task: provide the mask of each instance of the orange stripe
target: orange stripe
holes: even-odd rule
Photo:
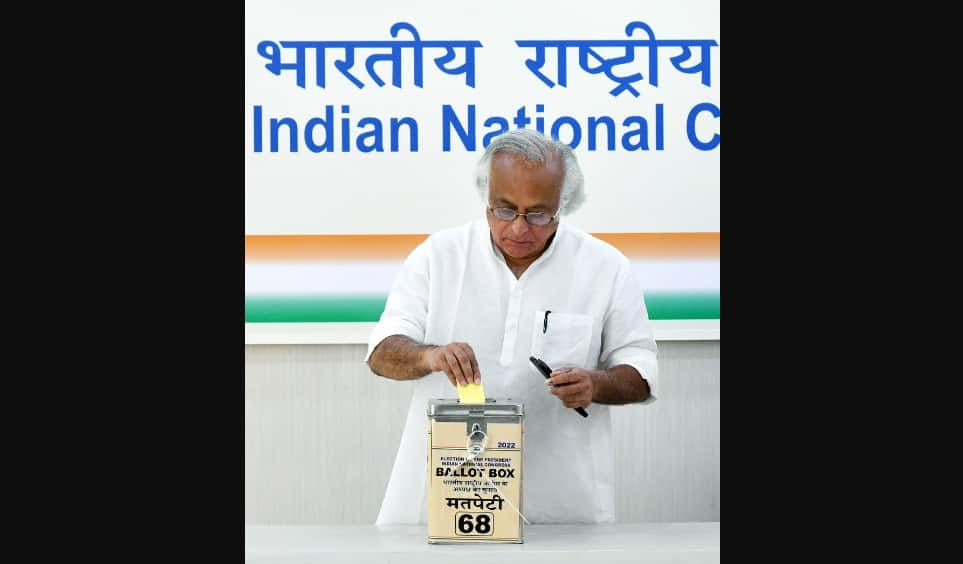
[[[597,233],[593,235],[617,248],[630,259],[718,259],[720,254],[720,232],[696,232],[694,233]]]
[[[288,262],[372,260],[403,260],[416,246],[427,238],[426,234],[400,235],[249,235],[245,237],[246,262]],[[720,251],[720,234],[716,232],[702,233],[596,233],[596,237],[613,245],[631,259],[718,259]]]
[[[426,239],[428,235],[262,235],[245,237],[245,253],[247,262],[315,261],[320,260],[403,260],[419,244]]]

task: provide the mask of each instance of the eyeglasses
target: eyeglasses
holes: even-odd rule
[[[558,215],[552,216],[542,212],[530,212],[525,214],[521,214],[510,208],[495,208],[489,207],[488,209],[498,220],[509,222],[513,222],[519,215],[523,216],[525,220],[528,224],[541,227],[546,226],[557,220]]]

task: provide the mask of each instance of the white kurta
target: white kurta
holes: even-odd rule
[[[609,406],[593,403],[586,408],[590,416],[585,419],[549,393],[543,377],[530,365],[529,356],[539,357],[554,369],[570,364],[591,370],[623,364],[634,366],[647,381],[654,394],[657,390],[656,346],[640,286],[626,257],[612,246],[562,222],[548,248],[517,280],[492,242],[486,220],[434,233],[410,254],[395,281],[383,314],[370,337],[366,363],[375,347],[387,336],[401,334],[421,343],[441,345],[466,341],[476,353],[486,397],[519,401],[524,404],[524,496],[522,512],[533,523],[610,522],[614,521],[614,461]],[[376,524],[417,524],[426,522],[427,400],[435,398],[457,398],[457,391],[442,372],[433,373],[416,381],[402,439]],[[544,330],[546,310],[551,312]]]

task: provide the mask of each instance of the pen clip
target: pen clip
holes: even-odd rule
[[[547,327],[548,317],[551,312],[551,310],[547,310],[545,313],[543,323],[543,334],[547,332]]]

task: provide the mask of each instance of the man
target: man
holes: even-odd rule
[[[614,520],[614,457],[608,404],[622,404],[650,399],[657,377],[656,347],[641,290],[627,258],[611,246],[560,221],[560,215],[573,212],[584,201],[582,175],[572,149],[531,130],[521,129],[494,138],[479,163],[476,184],[486,207],[487,223],[480,221],[434,234],[411,252],[393,286],[382,317],[370,336],[367,362],[374,373],[394,380],[417,380],[402,439],[377,524],[426,522],[427,400],[457,396],[456,384],[482,383],[487,397],[521,401],[525,411],[523,513],[530,522],[610,522]],[[544,380],[528,362],[531,355],[542,359],[554,369],[550,380]],[[588,408],[588,419],[576,414],[574,407]]]

